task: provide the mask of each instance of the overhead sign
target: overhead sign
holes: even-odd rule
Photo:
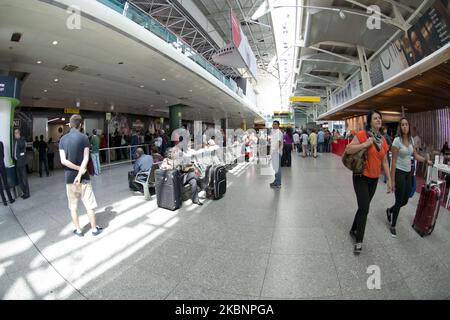
[[[217,52],[212,58],[214,62],[224,65],[237,68],[247,68],[253,77],[257,77],[257,65],[256,58],[251,48],[247,38],[240,27],[240,22],[235,13],[230,9],[231,30],[232,36],[232,42]]]
[[[77,108],[65,108],[64,111],[64,113],[69,114],[79,114],[80,112],[81,111]]]
[[[0,76],[0,97],[4,97],[18,99],[20,98],[20,83],[17,78],[16,78],[12,76]]]
[[[112,116],[111,113],[106,113],[106,119],[107,121],[111,121]]]
[[[292,102],[320,102],[321,100],[321,98],[320,97],[312,96],[293,96],[292,98],[291,96],[289,100]]]

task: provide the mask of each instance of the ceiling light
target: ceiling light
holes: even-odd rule
[[[193,92],[192,88],[191,90],[190,88],[189,92]]]
[[[144,88],[144,85],[140,85],[140,88]]]
[[[411,93],[412,92],[414,91],[410,89],[407,89],[407,91]]]
[[[39,60],[35,63],[39,64],[42,64],[42,61]]]
[[[341,10],[339,12],[339,16],[343,21],[346,17],[346,14]]]
[[[60,79],[56,78],[55,77],[54,82],[59,82],[59,80]]]
[[[55,119],[48,120],[48,122],[52,122],[60,119],[58,118],[53,118]]]
[[[42,90],[46,93],[49,91],[46,89]]]
[[[155,106],[153,105],[153,104],[149,106],[151,107]]]
[[[57,44],[58,46],[58,40],[57,42],[56,40],[51,43],[56,46]]]
[[[162,78],[162,81],[166,81],[166,79],[164,78]]]
[[[62,121],[65,121],[65,118],[61,118]]]

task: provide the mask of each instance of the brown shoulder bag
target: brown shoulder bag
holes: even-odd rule
[[[345,167],[352,171],[355,174],[361,174],[364,172],[366,164],[367,158],[367,148],[365,148],[354,154],[349,154],[345,151],[342,157],[342,161]]]

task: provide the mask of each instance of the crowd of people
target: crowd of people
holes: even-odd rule
[[[350,232],[355,241],[354,251],[357,255],[362,251],[362,247],[370,205],[378,186],[378,181],[383,169],[387,186],[387,193],[395,193],[395,202],[385,210],[391,236],[396,237],[396,226],[401,208],[407,204],[410,197],[412,173],[411,158],[429,165],[433,164],[430,157],[423,156],[421,140],[415,127],[411,129],[406,117],[400,120],[395,138],[382,125],[382,115],[377,111],[372,111],[367,116],[366,128],[358,132],[352,131],[344,135],[353,141],[347,146],[345,153],[354,154],[364,149],[368,151],[365,169],[362,174],[353,174],[353,184],[358,206]],[[61,163],[64,167],[67,198],[72,221],[75,226],[74,235],[84,236],[78,221],[77,206],[80,198],[88,213],[93,235],[99,235],[103,229],[96,224],[94,211],[97,205],[87,169],[89,158],[93,159],[96,174],[100,174],[101,150],[104,143],[104,135],[98,136],[95,129],[90,137],[82,132],[82,123],[80,115],[73,115],[70,120],[70,132],[61,137],[59,148]],[[319,129],[301,130],[287,129],[283,132],[278,121],[274,121],[270,135],[264,130],[243,133],[242,138],[234,137],[232,145],[241,148],[246,160],[271,155],[275,178],[269,187],[281,189],[281,167],[291,167],[293,154],[316,157],[318,153],[331,151],[330,144],[340,136],[340,132]],[[179,170],[182,175],[182,185],[190,185],[192,203],[202,205],[199,199],[199,192],[205,188],[198,167],[192,163],[177,163],[177,155],[191,156],[193,152],[192,141],[182,144],[183,137],[179,136],[177,141],[171,141],[163,129],[152,135],[148,132],[142,139],[142,135],[133,129],[130,140],[116,130],[111,140],[114,144],[137,146],[131,152],[133,162],[132,181],[138,172],[150,172],[154,163],[158,163],[160,168],[166,170]],[[23,199],[30,198],[26,166],[26,143],[18,128],[14,132],[13,158],[15,162],[18,183],[23,192]],[[47,176],[53,168],[53,159],[56,151],[50,139],[47,144],[41,136],[36,138],[33,147],[39,160],[40,176],[45,172]],[[0,140],[0,185],[3,204],[15,202],[8,188],[4,159],[4,146]],[[208,138],[203,134],[202,145],[204,149],[226,147],[226,139],[224,131],[222,145],[213,137]],[[440,152],[445,155],[450,153],[447,141]],[[150,147],[147,152],[139,146],[142,142]],[[267,147],[262,154],[261,147]]]

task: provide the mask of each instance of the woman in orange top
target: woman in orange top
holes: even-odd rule
[[[368,213],[369,213],[370,203],[376,191],[379,177],[381,173],[381,167],[383,166],[384,172],[389,173],[388,154],[389,147],[381,132],[382,122],[382,116],[380,112],[376,111],[371,111],[367,116],[366,126],[365,130],[358,132],[351,143],[346,147],[346,152],[353,155],[363,149],[368,149],[367,156],[366,167],[362,175],[353,174],[353,183],[358,203],[358,207],[350,233],[351,236],[355,238],[356,242],[354,249],[355,254],[361,253]],[[387,174],[388,178],[387,187],[389,194],[392,190],[391,176]]]

